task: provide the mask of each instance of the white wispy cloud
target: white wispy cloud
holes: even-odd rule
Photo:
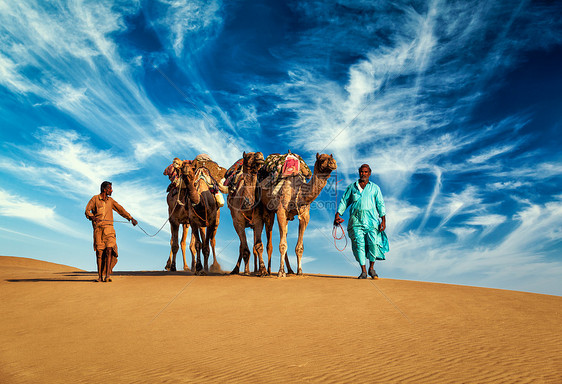
[[[491,183],[487,185],[487,189],[494,191],[509,190],[517,189],[521,187],[530,185],[530,182],[510,181],[507,181],[503,182],[497,182]]]
[[[18,177],[22,178],[24,182],[42,186],[52,190],[67,190],[73,192],[74,196],[84,196],[85,191],[98,190],[100,182],[137,169],[138,165],[129,158],[116,155],[109,150],[101,150],[93,147],[86,139],[74,131],[44,127],[36,133],[37,140],[41,143],[28,147],[19,146],[17,147],[22,154],[18,160],[3,156],[0,157],[0,168]]]
[[[12,194],[3,189],[0,189],[0,216],[12,217],[22,219],[64,234],[78,238],[84,238],[83,234],[73,228],[70,222],[62,216],[56,213],[54,206],[49,207],[37,202],[30,201],[24,197]]]
[[[558,230],[562,222],[562,195],[544,204],[525,203],[526,207],[514,218],[514,229],[500,241],[491,246],[484,246],[475,239],[476,229],[459,226],[450,229],[457,237],[457,242],[451,243],[436,233],[418,234],[411,232],[396,234],[391,240],[391,252],[388,259],[391,263],[393,269],[415,275],[424,280],[448,282],[462,277],[462,283],[485,286],[502,286],[514,289],[559,293],[552,284],[562,271],[562,261],[558,259],[546,258],[546,250],[562,241],[562,231]],[[484,215],[469,220],[470,224],[478,226],[494,227],[504,222],[504,217],[493,215]]]
[[[500,225],[506,221],[506,217],[502,215],[496,214],[485,214],[483,215],[477,215],[472,217],[465,222],[465,224],[473,226],[477,226],[481,228],[480,235],[482,238],[490,233]]]
[[[413,220],[419,217],[423,209],[404,200],[393,197],[390,197],[385,200],[385,206],[388,213],[386,221],[387,229],[386,231],[390,237],[396,234],[402,233]]]
[[[40,2],[25,2],[15,4],[0,15],[0,30],[4,32],[0,53],[0,83],[16,92],[32,97],[36,106],[51,105],[78,121],[81,125],[123,151],[133,150],[140,162],[160,151],[169,156],[170,152],[179,151],[187,145],[195,155],[200,148],[219,157],[224,148],[243,147],[243,141],[235,135],[225,135],[220,127],[222,123],[234,126],[219,108],[203,111],[209,98],[205,84],[198,78],[195,83],[202,97],[200,107],[193,113],[181,109],[171,110],[169,114],[162,114],[138,85],[135,60],[131,64],[120,53],[114,36],[126,30],[125,16],[139,12],[139,3],[116,5],[110,2],[57,4],[53,7],[47,7]],[[180,42],[201,35],[201,29],[215,29],[219,20],[220,3],[164,2],[167,10],[161,21],[173,29],[174,49],[180,49]],[[171,83],[170,90],[180,98],[185,95],[180,86]],[[28,77],[29,69],[34,69],[34,78]],[[223,161],[232,160],[235,156],[228,154]],[[39,104],[35,101],[37,97],[45,101]],[[202,139],[191,141],[186,136]],[[220,119],[213,118],[216,113]]]
[[[480,154],[471,157],[466,161],[473,163],[479,164],[480,163],[484,163],[497,156],[514,150],[516,146],[514,145],[509,145],[496,148],[492,148],[487,150]]]
[[[471,213],[482,208],[481,205],[482,200],[476,187],[472,186],[469,186],[459,193],[453,193],[443,198],[442,204],[435,210],[437,214],[441,215],[441,220],[437,228],[439,229],[455,216],[464,213]]]
[[[133,217],[139,221],[145,230],[150,230],[144,224],[148,224],[157,230],[149,231],[151,235],[161,228],[165,233],[169,233],[169,227],[166,223],[168,216],[168,210],[166,200],[166,191],[151,184],[148,180],[136,179],[133,181],[123,181],[115,184],[113,196]]]
[[[195,51],[203,47],[208,40],[215,36],[222,26],[223,19],[221,13],[222,1],[176,0],[158,0],[157,4],[153,4],[153,11],[156,15],[155,22],[157,29],[161,31],[162,41],[170,46],[177,57],[183,57],[186,44],[189,48],[189,51]]]

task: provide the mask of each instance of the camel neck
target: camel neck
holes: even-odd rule
[[[315,172],[313,175],[311,180],[306,184],[307,188],[303,194],[303,201],[305,204],[309,204],[316,199],[326,185],[330,174],[319,174]]]
[[[255,203],[255,194],[257,183],[257,174],[248,173],[244,173],[242,177],[242,182],[239,191],[240,195],[244,197],[244,199],[240,199],[241,208],[248,207],[253,207]]]

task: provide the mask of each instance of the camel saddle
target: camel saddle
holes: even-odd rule
[[[300,156],[289,151],[287,154],[270,154],[265,160],[264,166],[262,168],[262,177],[264,178],[268,176],[271,177],[272,182],[276,183],[279,179],[291,176],[301,175],[305,180],[309,180],[313,174],[304,160]]]
[[[232,165],[226,172],[224,176],[225,181],[224,181],[223,185],[229,187],[229,194],[234,195],[238,189],[241,179],[242,181],[243,167],[243,158],[241,158]]]
[[[268,185],[275,185],[271,194],[276,195],[281,188],[284,182],[288,177],[295,176],[299,176],[306,182],[312,177],[312,173],[304,160],[299,155],[289,152],[286,154],[270,154],[265,160],[264,166],[261,169],[258,178],[260,182],[269,178]]]
[[[192,162],[193,166],[196,171],[201,168],[205,168],[208,170],[209,174],[216,182],[220,182],[224,177],[227,170],[219,165],[211,159],[208,155],[204,154],[199,154]]]

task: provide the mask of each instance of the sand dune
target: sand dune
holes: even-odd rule
[[[323,382],[480,383],[512,382],[525,383],[560,383],[562,376],[562,297],[481,288],[381,279],[377,281],[343,277],[311,275],[287,278],[219,275],[197,276],[181,272],[118,272],[112,283],[92,283],[95,274],[64,266],[22,258],[0,257],[0,296],[2,307],[0,326],[0,383],[110,382],[114,383],[239,382]]]

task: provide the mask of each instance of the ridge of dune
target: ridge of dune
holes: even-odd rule
[[[71,271],[82,271],[82,270],[71,266],[45,261],[25,257],[9,256],[0,256],[0,268],[18,268],[38,270],[51,271],[58,271],[62,272]]]
[[[0,296],[4,313],[0,320],[0,378],[1,383],[56,382],[117,382],[362,382],[433,383],[558,382],[562,374],[562,341],[558,333],[562,326],[562,297],[494,289],[388,279],[362,281],[352,277],[321,275],[290,276],[286,278],[220,275],[198,276],[182,272],[117,272],[113,283],[92,283],[95,273],[34,260],[0,257]]]

